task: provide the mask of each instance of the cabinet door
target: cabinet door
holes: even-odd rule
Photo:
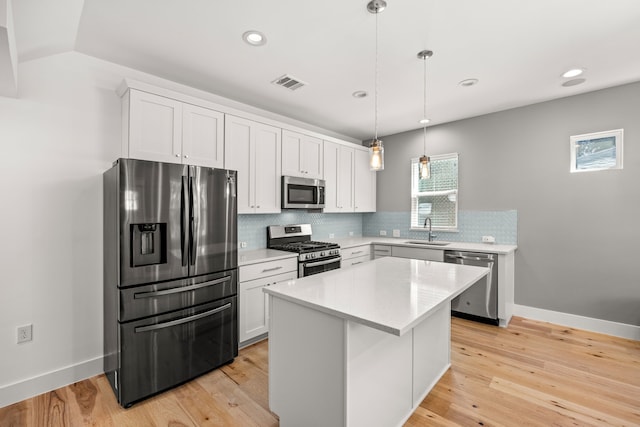
[[[182,163],[182,103],[178,101],[152,94],[135,90],[129,90],[129,120],[128,153],[122,153],[127,157],[137,159],[175,163]]]
[[[322,140],[314,137],[287,130],[282,130],[282,174],[285,175],[321,179],[323,175],[323,168],[322,170],[323,158],[322,153],[323,147]]]
[[[229,115],[225,115],[225,135],[224,168],[237,171],[237,202],[239,214],[252,213],[255,211],[255,199],[253,177],[255,166],[255,157],[252,150],[252,128],[253,122],[248,120]]]
[[[306,136],[301,140],[300,151],[300,157],[301,169],[306,177],[310,178],[321,179],[323,178],[323,143],[322,139]]]
[[[338,150],[337,171],[337,203],[340,212],[354,212],[354,188],[353,183],[354,159],[355,149],[346,146],[340,145]]]
[[[224,164],[223,154],[224,140],[223,136],[224,128],[223,124],[224,114],[213,110],[189,104],[183,104],[182,154],[184,163],[208,167],[223,168]]]
[[[256,123],[253,127],[255,136],[254,152],[255,162],[255,213],[281,213],[281,129],[263,124]]]
[[[324,213],[338,212],[342,212],[338,207],[338,193],[337,189],[338,177],[338,152],[341,145],[327,141],[324,141],[323,152],[324,162],[323,167],[323,171],[325,183],[325,202]]]
[[[297,272],[288,272],[290,273],[280,274],[275,276],[265,277],[245,282],[239,282],[239,296],[238,319],[239,334],[238,339],[240,343],[244,342],[255,337],[268,332],[269,318],[268,295],[263,292],[263,288],[272,284],[282,281],[297,278]]]
[[[239,337],[238,335],[239,342],[243,342],[268,331],[268,317],[267,296],[262,289],[270,283],[270,278],[263,278],[239,283]]]
[[[355,212],[376,212],[376,172],[371,171],[369,165],[369,152],[362,150],[355,150],[354,167],[354,195],[355,199],[354,208]]]

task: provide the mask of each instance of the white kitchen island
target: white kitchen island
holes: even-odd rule
[[[269,333],[269,408],[280,417],[280,427],[318,426],[381,427],[400,426],[405,422],[450,365],[450,301],[490,271],[485,268],[418,260],[388,257],[350,267],[308,277],[286,281],[264,288],[269,295],[271,311]]]

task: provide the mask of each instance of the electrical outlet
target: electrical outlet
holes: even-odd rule
[[[482,236],[482,242],[485,243],[495,243],[495,237],[493,236]]]
[[[333,233],[329,233],[329,238],[335,238],[335,234]]]
[[[354,232],[352,231],[350,231],[349,234],[350,237],[353,237],[354,236]]]
[[[32,324],[29,324],[29,325],[18,327],[17,332],[17,343],[21,343],[31,341],[32,339]]]
[[[400,230],[398,229],[394,229],[393,232],[393,237],[400,237]]]
[[[240,248],[246,248],[247,246],[247,242],[240,242]]]
[[[380,236],[386,236],[387,234],[386,230],[380,230]]]

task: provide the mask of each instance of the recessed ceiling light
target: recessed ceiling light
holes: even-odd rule
[[[425,125],[423,124],[428,124],[430,121],[430,119],[426,118],[422,118],[424,119],[419,120],[419,123]]]
[[[247,43],[253,46],[261,46],[265,44],[267,40],[265,35],[258,31],[252,30],[250,31],[246,31],[242,36],[243,40]]]
[[[566,78],[570,78],[575,77],[581,75],[584,71],[584,69],[577,68],[575,69],[571,69],[565,72],[562,76],[562,77]]]
[[[470,78],[472,79],[466,79],[459,82],[458,84],[463,87],[469,87],[475,85],[479,82],[479,80],[474,78]]]
[[[563,87],[569,87],[581,84],[585,82],[587,80],[583,78],[579,78],[577,79],[573,79],[566,81],[563,83],[562,84]]]
[[[355,98],[364,98],[368,96],[368,93],[365,91],[356,91],[352,93],[352,96]]]

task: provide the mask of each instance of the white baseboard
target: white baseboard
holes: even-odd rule
[[[0,408],[4,407],[55,389],[101,374],[103,371],[103,357],[101,356],[88,360],[50,372],[0,387]]]
[[[514,304],[514,315],[530,319],[552,323],[609,335],[640,341],[640,326],[626,324],[604,320],[576,315],[548,310],[532,307]]]

